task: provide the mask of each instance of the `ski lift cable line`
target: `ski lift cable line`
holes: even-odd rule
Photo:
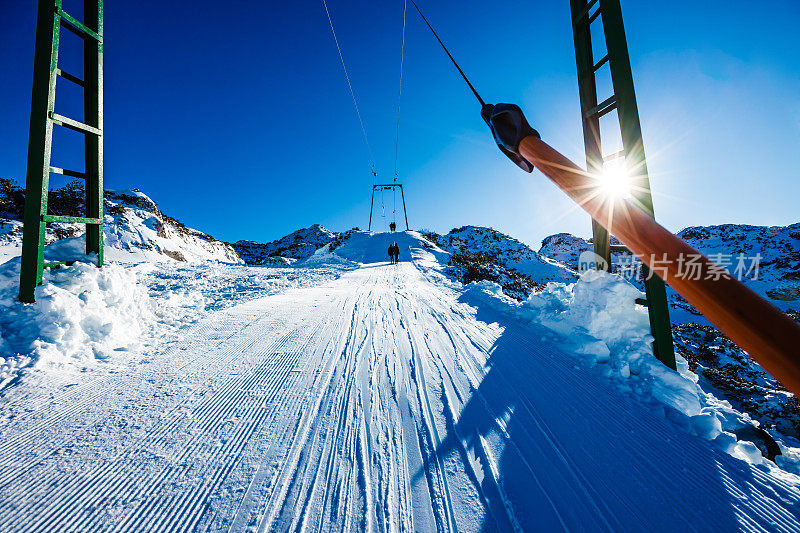
[[[399,77],[397,109],[395,139],[394,179],[396,183],[398,176],[398,159],[399,137],[400,116],[402,88],[403,75],[404,59],[404,47],[406,23],[407,0],[404,0],[401,40],[400,73]]]
[[[367,150],[372,172],[374,179],[374,183],[377,183],[377,176],[373,156],[364,122],[360,113],[355,94],[343,56],[342,50],[336,34],[332,20],[326,0],[322,0],[323,5],[325,10],[331,31],[337,50],[349,90],[353,103],[360,125],[362,133]]]
[[[453,63],[481,105],[482,108],[486,105],[485,103],[467,77],[454,58],[424,15],[414,0],[410,0],[425,23]]]

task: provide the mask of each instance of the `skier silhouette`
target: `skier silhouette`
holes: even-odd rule
[[[394,244],[391,244],[388,248],[387,252],[389,256],[390,260],[391,265],[395,262],[394,249]]]
[[[393,261],[396,265],[399,261],[399,252],[400,254],[399,245],[395,242],[394,242],[391,247],[393,252]]]

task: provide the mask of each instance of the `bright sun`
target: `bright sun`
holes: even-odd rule
[[[624,165],[606,166],[598,177],[600,182],[600,186],[604,194],[612,198],[627,198],[631,196],[631,180]]]

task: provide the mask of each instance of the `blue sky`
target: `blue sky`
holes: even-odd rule
[[[139,2],[105,2],[105,177],[107,189],[139,188],[155,199],[164,212],[223,240],[270,240],[317,221],[337,231],[367,224],[371,179],[368,158],[321,2],[164,2],[147,0]],[[800,221],[800,57],[796,34],[800,2],[775,0],[761,7],[745,1],[673,2],[662,5],[626,0],[622,4],[658,219],[674,232],[688,225],[727,223],[782,225]],[[499,153],[479,115],[477,102],[409,5],[398,165],[412,227],[445,231],[467,223],[494,227],[537,247],[543,237],[560,231],[589,236],[590,220],[538,172],[525,175]],[[420,5],[486,100],[518,103],[546,141],[580,164],[584,159],[568,1],[506,1],[500,9],[493,2],[420,1]],[[403,1],[364,2],[329,0],[329,6],[363,115],[381,180],[393,178],[395,117]],[[24,179],[35,20],[34,0],[5,1],[0,14],[0,56],[1,82],[0,176]],[[77,134],[60,131],[55,140],[54,165],[82,167]],[[58,111],[80,119],[79,92],[61,81],[57,99]],[[81,74],[77,38],[64,31],[62,68]],[[66,10],[80,14],[80,1],[64,0]]]

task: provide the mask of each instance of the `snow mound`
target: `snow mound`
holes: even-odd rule
[[[109,264],[100,269],[90,263],[77,262],[70,266],[45,270],[43,283],[35,291],[36,303],[22,304],[17,299],[20,259],[13,259],[0,267],[0,334],[3,365],[0,374],[0,389],[16,376],[19,370],[32,361],[35,367],[73,368],[78,369],[109,358],[113,352],[129,350],[136,345],[142,332],[157,320],[156,312],[144,287],[137,283],[135,274],[120,265]]]
[[[418,232],[412,231],[385,232],[377,233],[362,231],[351,231],[346,239],[342,241],[340,245],[331,250],[335,255],[350,261],[363,264],[389,262],[388,250],[389,246],[396,242],[400,250],[399,257],[401,261],[409,261],[412,257],[412,251],[426,248],[426,240]]]

